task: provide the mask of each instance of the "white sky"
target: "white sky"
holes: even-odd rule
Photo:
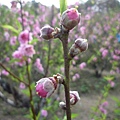
[[[59,7],[59,0],[36,0],[34,1],[39,2],[43,4],[43,5],[50,6],[53,4],[57,7]],[[88,0],[67,0],[67,5],[69,5],[73,4],[77,2],[86,2]],[[0,0],[0,3],[8,6],[9,8],[11,6],[10,2],[13,0]],[[23,0],[27,2],[27,1],[31,1],[29,0]]]

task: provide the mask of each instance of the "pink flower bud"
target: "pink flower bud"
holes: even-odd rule
[[[72,9],[67,9],[67,10],[63,12],[61,20],[61,24],[63,25],[64,29],[69,30],[73,29],[77,24],[78,26],[78,24],[80,21],[80,17],[81,13],[78,12],[76,8],[70,8]]]
[[[36,91],[39,96],[43,97],[47,97],[51,96],[54,91],[56,90],[57,86],[57,81],[54,77],[51,77],[47,78],[43,78],[38,81],[36,85]]]
[[[41,37],[44,39],[48,40],[53,38],[53,34],[52,33],[54,32],[54,28],[50,27],[52,26],[47,25],[43,27],[42,28],[40,32],[41,32]]]
[[[75,105],[78,101],[79,99],[80,101],[80,99],[79,95],[77,91],[70,91],[70,103],[71,105]]]

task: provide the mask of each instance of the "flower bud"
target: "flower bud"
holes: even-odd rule
[[[75,105],[78,101],[79,99],[80,101],[80,99],[79,95],[77,91],[70,91],[70,103],[71,105]]]
[[[77,24],[78,26],[78,24],[80,21],[80,17],[81,13],[78,12],[76,8],[70,8],[72,9],[67,9],[67,10],[63,12],[61,20],[61,23],[64,29],[65,30],[69,30],[73,29]]]
[[[66,108],[66,103],[64,102],[60,102],[59,104],[59,108],[60,107],[65,110]]]
[[[51,96],[54,91],[55,91],[57,87],[57,83],[58,83],[54,77],[50,77],[48,78],[44,78],[40,79],[37,83],[36,81],[37,85],[36,83],[36,91],[39,96],[43,97],[47,97]]]
[[[43,27],[42,26],[40,33],[41,31],[41,37],[47,40],[48,40],[54,37],[52,33],[54,32],[54,28],[50,27],[52,26],[47,25]]]
[[[81,52],[86,51],[88,48],[88,44],[87,39],[84,39],[80,38],[76,40],[75,43],[76,47],[80,49]]]
[[[87,39],[84,39],[81,38],[77,39],[73,45],[71,47],[69,51],[70,58],[71,56],[72,58],[79,54],[80,53],[86,51],[88,47],[88,44]]]

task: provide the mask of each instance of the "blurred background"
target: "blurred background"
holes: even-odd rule
[[[81,23],[76,27],[70,31],[69,38],[69,49],[77,38],[83,38],[88,40],[89,46],[87,51],[77,56],[72,60],[70,70],[70,77],[71,81],[70,85],[71,89],[79,92],[81,99],[75,106],[72,106],[72,120],[120,120],[120,0],[67,0],[68,8],[76,7],[81,14]],[[36,114],[40,113],[39,120],[63,120],[65,113],[59,106],[59,101],[64,100],[64,96],[63,87],[59,86],[58,90],[53,94],[52,98],[44,99],[38,97],[35,92],[35,82],[39,80],[40,78],[50,76],[57,73],[63,74],[64,68],[64,64],[62,46],[60,40],[56,39],[48,41],[44,40],[40,37],[40,30],[44,25],[48,24],[55,28],[56,27],[60,27],[60,17],[59,0],[43,0],[21,1],[22,5],[22,9],[18,1],[2,0],[0,2],[0,63],[4,64],[8,70],[13,72],[17,76],[25,81],[27,80],[26,71],[24,60],[19,60],[14,58],[13,53],[17,50],[19,46],[18,37],[23,28],[26,30],[28,30],[31,35],[32,39],[30,44],[34,46],[35,51],[35,55],[31,58],[29,60],[31,75],[32,82],[31,87],[33,91],[34,98],[33,99],[36,110]],[[0,66],[0,120],[29,120],[29,93],[27,88],[24,83],[18,81],[10,75],[11,74]]]

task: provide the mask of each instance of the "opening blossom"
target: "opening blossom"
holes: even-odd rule
[[[55,91],[57,87],[57,83],[58,84],[56,79],[54,77],[50,77],[48,78],[44,78],[40,79],[37,83],[36,81],[37,85],[36,83],[36,90],[37,94],[41,97],[47,97],[51,96],[54,91]]]
[[[72,9],[67,9],[67,10],[63,12],[61,19],[61,23],[63,27],[65,30],[69,30],[73,29],[76,25],[79,25],[77,24],[81,21],[80,20],[81,13],[78,12],[76,8],[70,8]]]
[[[62,84],[64,79],[63,76],[58,73],[55,75],[52,76],[54,77],[42,78],[38,81],[36,83],[36,93],[41,97],[47,97],[51,96],[56,89],[58,85],[59,84],[57,83]]]

